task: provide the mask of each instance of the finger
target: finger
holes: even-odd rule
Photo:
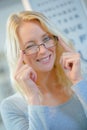
[[[61,54],[63,55],[60,57],[67,58],[76,58],[76,57],[80,58],[80,55],[77,53],[66,52]]]
[[[61,37],[58,37],[59,41],[59,44],[63,47],[65,51],[69,52],[73,52],[73,50],[63,41]]]
[[[16,80],[19,80],[20,81],[21,80],[25,81],[25,82],[30,79],[33,80],[35,83],[37,79],[37,75],[35,71],[30,66],[27,65],[27,66],[25,66],[25,69],[24,66],[22,67],[21,71],[18,72],[18,73],[16,73],[15,78],[16,78]],[[18,79],[18,78],[20,78]]]
[[[23,51],[20,51],[20,57],[19,58],[17,67],[16,71],[17,71],[22,67],[24,63],[23,62],[23,57],[24,59],[23,54],[24,56]]]
[[[65,61],[64,66],[65,69],[70,70],[72,69],[74,62],[74,60],[73,59],[69,59]]]
[[[72,58],[75,59],[77,58],[80,59],[80,54],[78,53],[74,53],[76,52],[72,53],[74,52],[64,52],[61,57],[61,58],[65,60],[68,59]]]
[[[37,78],[37,75],[35,71],[30,67],[29,67],[26,73],[26,79],[28,77],[35,82],[36,82]]]
[[[70,71],[73,67],[78,65],[79,63],[80,65],[80,60],[77,56],[77,58],[70,58],[63,61],[62,60],[62,65],[63,65],[65,69],[70,69]]]
[[[23,72],[24,71],[29,68],[29,65],[28,64],[24,64],[17,72],[16,70],[16,75]]]
[[[73,65],[72,62],[73,60],[75,60],[75,57],[71,55],[65,55],[63,54],[60,59],[60,63],[64,69],[69,69],[72,68],[72,66]],[[67,62],[68,61],[68,62]],[[70,62],[69,61],[70,61]],[[68,64],[67,63],[68,63]]]

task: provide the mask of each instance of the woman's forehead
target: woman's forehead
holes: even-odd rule
[[[18,33],[20,41],[22,41],[23,44],[25,44],[29,42],[30,41],[34,40],[38,41],[38,39],[42,38],[46,35],[49,34],[44,30],[42,30],[44,29],[40,26],[41,25],[36,22],[26,22],[20,27],[19,32],[20,33]]]

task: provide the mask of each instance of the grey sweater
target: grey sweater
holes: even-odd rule
[[[18,93],[3,100],[1,104],[1,112],[2,118],[6,128],[6,130],[87,130],[87,81],[83,80],[74,86],[72,86],[72,88],[75,93],[71,98],[70,100],[65,103],[61,105],[55,106],[49,107],[51,106],[34,106],[28,105],[21,95],[19,94]]]

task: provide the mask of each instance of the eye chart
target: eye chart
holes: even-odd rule
[[[83,5],[83,4],[82,0],[27,0],[28,3],[31,9],[37,11],[41,12],[47,16],[47,17],[51,19],[55,25],[56,26],[64,33],[66,37],[73,41],[73,43],[76,49],[81,55],[82,62],[82,66],[84,71],[84,75],[87,74],[87,17],[86,10],[84,10]]]

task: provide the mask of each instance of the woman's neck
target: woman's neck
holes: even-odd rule
[[[57,88],[56,87],[58,88],[59,86],[56,74],[55,69],[53,69],[53,70],[49,72],[43,73],[40,74],[40,73],[37,75],[38,79],[37,78],[37,83],[40,89],[43,93],[47,93],[54,90],[53,89]]]
[[[52,106],[64,103],[69,99],[70,99],[73,94],[73,93],[70,89],[70,92],[68,92],[68,87],[65,87],[59,84],[56,74],[56,72],[57,71],[53,70],[50,72],[41,74],[41,76],[39,73],[37,83],[41,93],[40,94],[40,98],[43,105],[47,105]]]

